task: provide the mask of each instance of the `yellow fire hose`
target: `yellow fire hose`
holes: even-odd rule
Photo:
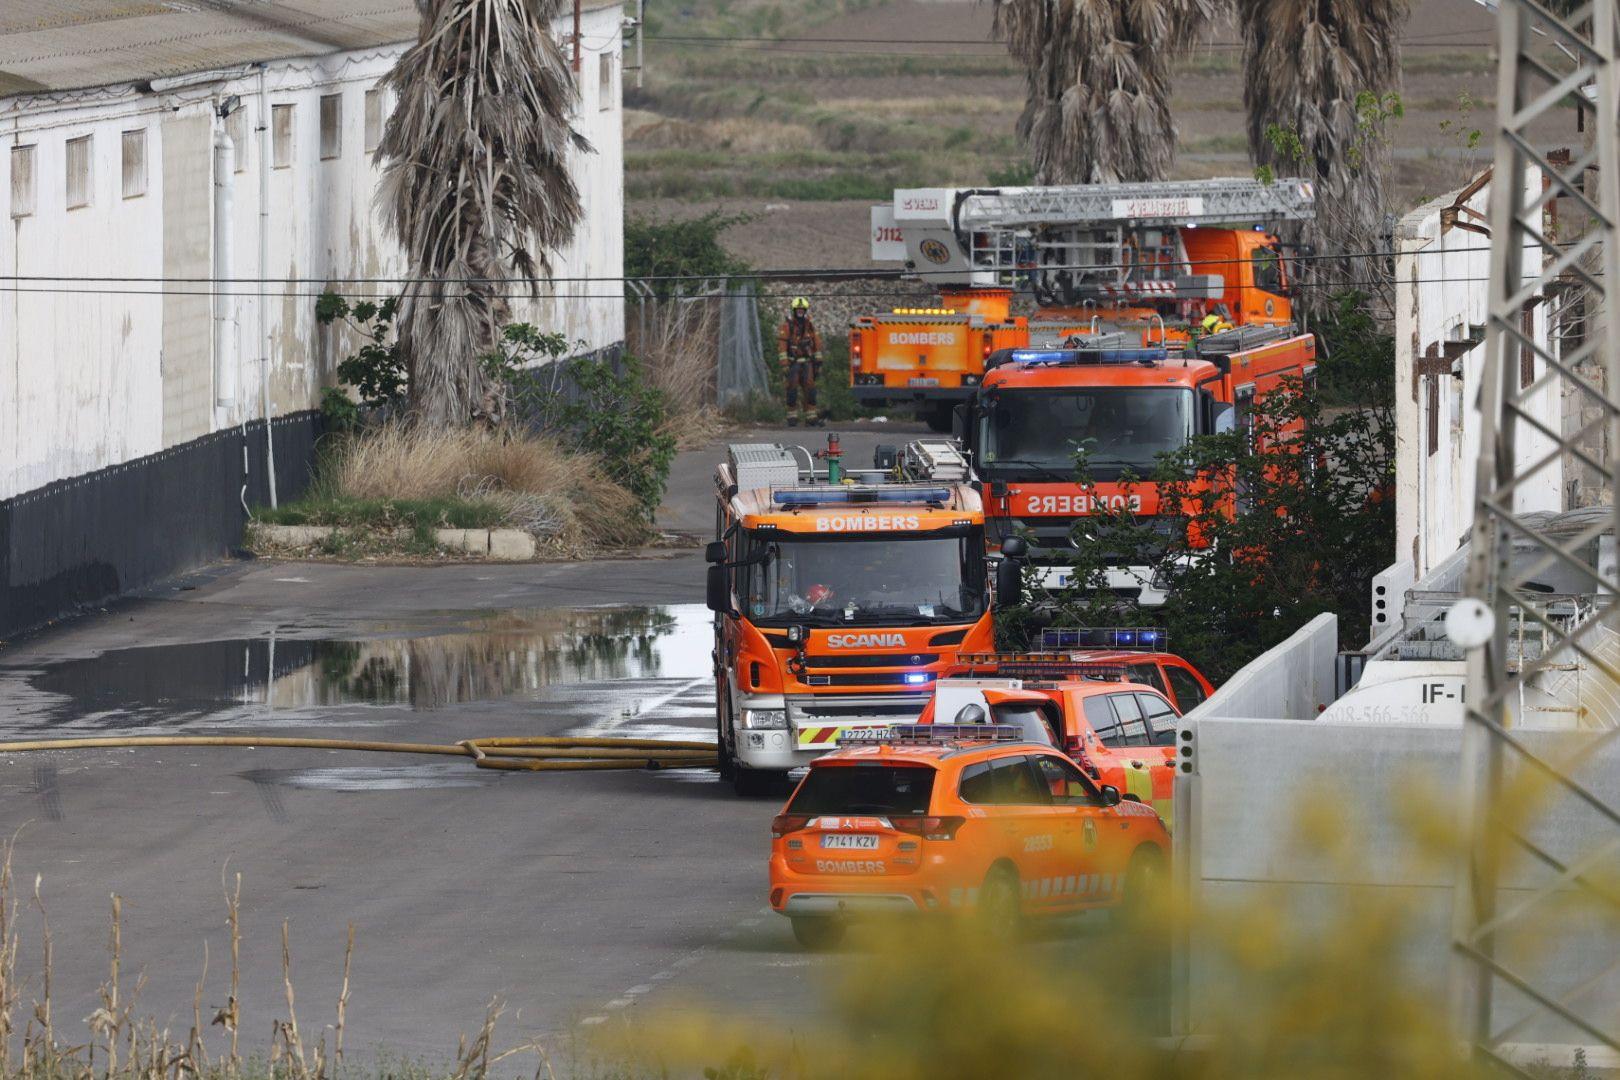
[[[566,771],[616,769],[714,768],[717,760],[713,744],[631,738],[505,737],[466,740],[452,744],[395,742],[264,736],[116,736],[10,742],[0,741],[0,755],[23,752],[103,748],[176,747],[259,747],[315,749],[470,757],[477,768],[529,771]]]

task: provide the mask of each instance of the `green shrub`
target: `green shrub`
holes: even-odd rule
[[[403,408],[408,394],[408,374],[393,333],[399,302],[398,297],[388,297],[379,304],[368,300],[352,303],[333,291],[324,291],[316,301],[316,319],[324,327],[340,320],[364,342],[356,352],[342,359],[336,369],[340,385],[322,389],[322,410],[331,426],[344,429],[351,428],[360,421],[360,408]],[[344,388],[350,386],[358,397],[358,404]]]

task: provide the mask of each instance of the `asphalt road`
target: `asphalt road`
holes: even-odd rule
[[[478,1025],[491,998],[505,1002],[504,1040],[609,1026],[659,1003],[808,1018],[815,1005],[814,981],[839,958],[806,956],[765,904],[767,825],[780,800],[740,801],[709,772],[520,775],[480,771],[457,759],[266,749],[150,749],[0,755],[0,832],[17,834],[12,871],[26,893],[37,875],[54,942],[55,1016],[78,1038],[106,974],[109,894],[122,897],[124,993],[143,974],[138,1012],[184,1032],[207,948],[204,1021],[226,1002],[229,947],[221,880],[242,875],[243,1048],[268,1054],[272,1019],[286,1015],[280,961],[282,922],[290,927],[298,1020],[307,1034],[332,1021],[347,925],[357,927],[347,1046],[392,1057],[445,1058]],[[612,561],[415,568],[254,561],[214,566],[0,648],[0,739],[163,733],[267,734],[439,742],[482,736],[607,732],[697,738],[712,736],[711,629],[701,603],[702,563],[694,550]],[[660,523],[701,535],[712,528],[713,448],[680,456]],[[850,462],[867,463],[877,442],[913,438],[916,424],[845,428]],[[39,971],[42,923],[25,903],[18,970]],[[824,431],[745,432],[740,441],[822,442]]]

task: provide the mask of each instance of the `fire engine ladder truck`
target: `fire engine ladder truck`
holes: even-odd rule
[[[1314,219],[1315,185],[1299,178],[1266,182],[1242,177],[1210,180],[988,189],[898,189],[891,208],[877,208],[874,224],[892,224],[904,239],[906,267],[944,288],[1029,287],[1041,303],[1072,305],[1115,299],[1206,299],[1219,296],[1223,283],[1220,274],[1192,274],[1180,230],[1189,227],[1240,227]],[[874,257],[899,254],[874,247]]]

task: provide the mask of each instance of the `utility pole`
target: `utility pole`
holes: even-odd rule
[[[1620,0],[1593,0],[1572,24],[1531,0],[1501,0],[1498,11],[1500,62],[1490,220],[1492,238],[1486,366],[1480,387],[1481,429],[1466,594],[1447,617],[1447,631],[1467,652],[1468,685],[1462,743],[1462,828],[1466,841],[1454,892],[1454,1001],[1458,1026],[1475,1060],[1513,1067],[1505,1047],[1524,1031],[1527,1041],[1602,1045],[1620,1052],[1620,1025],[1602,992],[1582,1001],[1595,987],[1613,987],[1620,956],[1579,957],[1580,971],[1532,969],[1519,956],[1536,930],[1555,938],[1568,915],[1549,902],[1575,894],[1620,915],[1620,899],[1588,877],[1620,855],[1620,811],[1574,775],[1579,764],[1620,730],[1567,734],[1577,757],[1547,753],[1548,740],[1525,739],[1512,718],[1529,678],[1580,661],[1598,677],[1620,687],[1620,672],[1593,648],[1604,624],[1612,630],[1620,584],[1612,561],[1599,559],[1600,537],[1620,535],[1620,505],[1575,532],[1554,532],[1519,511],[1520,493],[1543,484],[1566,461],[1582,461],[1614,483],[1616,447],[1620,447],[1620,341],[1608,292],[1620,288]],[[1560,287],[1584,287],[1589,308],[1600,307],[1607,326],[1570,351],[1536,344],[1531,311]],[[1569,107],[1586,111],[1597,137],[1572,160],[1550,161],[1533,148],[1536,123]],[[1564,386],[1590,406],[1595,418],[1573,430],[1548,431],[1521,408],[1521,401],[1552,386]],[[1581,852],[1551,851],[1541,825],[1548,805],[1577,805],[1590,826],[1577,837]],[[1546,235],[1544,210],[1561,199],[1589,222],[1580,235]],[[1594,599],[1557,608],[1539,584],[1550,572],[1577,583],[1560,594]],[[1596,385],[1578,374],[1590,362],[1606,369],[1607,385]],[[1546,799],[1527,800],[1521,788],[1526,779],[1546,784]],[[1526,630],[1547,643],[1540,651],[1526,646]],[[1601,457],[1583,448],[1604,432]],[[1541,1033],[1550,1027],[1565,1035],[1554,1040]]]

